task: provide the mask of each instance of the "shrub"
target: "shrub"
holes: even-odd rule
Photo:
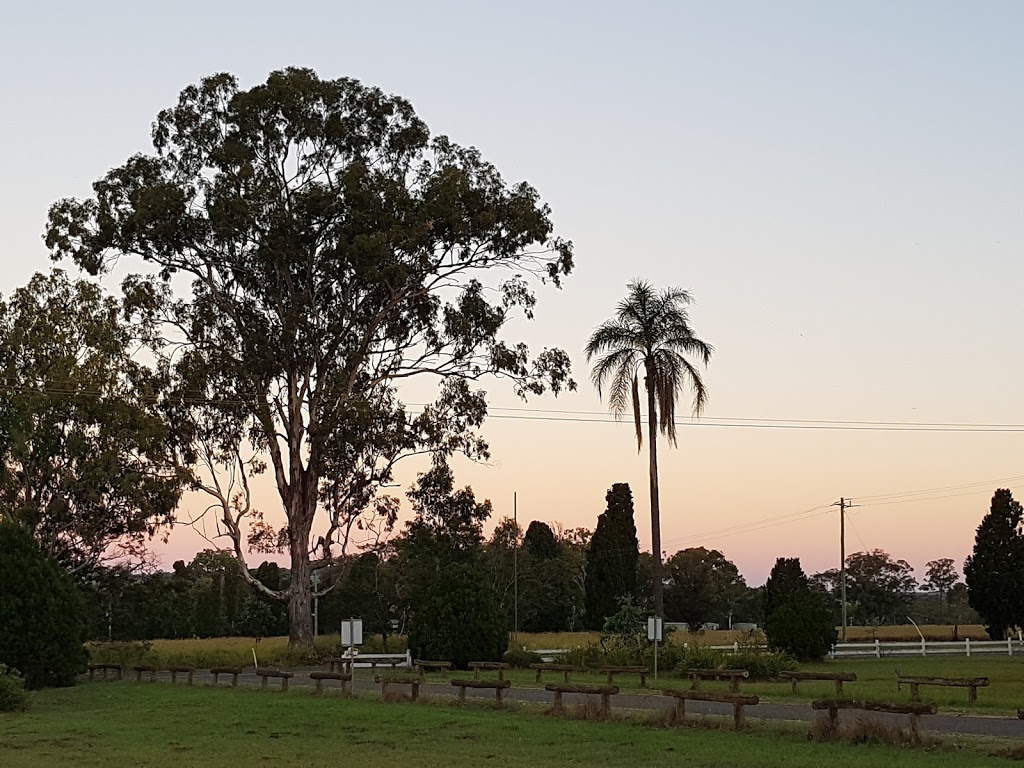
[[[837,635],[831,612],[821,597],[813,593],[808,593],[797,599],[793,599],[782,604],[775,609],[766,623],[765,631],[770,649],[786,652],[801,661],[818,661],[826,656],[837,639]]]
[[[523,648],[510,648],[504,655],[502,660],[514,668],[525,669],[531,664],[543,662],[540,654]]]
[[[772,679],[778,677],[780,672],[794,670],[798,667],[795,659],[786,652],[764,651],[747,648],[735,653],[716,650],[703,646],[691,646],[686,648],[676,667],[677,671],[683,676],[686,669],[717,669],[722,668],[747,670],[751,679]]]
[[[508,640],[504,616],[491,589],[480,585],[486,583],[478,567],[465,563],[453,563],[444,567],[434,582],[429,598],[418,610],[412,621],[408,639],[409,647],[416,658],[451,661],[456,668],[466,669],[469,661],[499,661],[507,650]]]
[[[0,521],[0,628],[0,663],[21,671],[28,689],[72,685],[76,676],[85,670],[88,657],[84,644],[87,628],[85,608],[79,592],[71,579],[54,560],[46,556],[29,533],[16,523]]]
[[[25,688],[25,683],[16,670],[10,669],[0,663],[0,712],[7,712],[24,711],[28,706],[28,700]]]

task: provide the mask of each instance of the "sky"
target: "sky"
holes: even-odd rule
[[[486,385],[493,406],[573,413],[497,410],[485,428],[494,459],[486,466],[457,463],[457,479],[494,503],[496,516],[510,515],[515,492],[519,517],[592,528],[613,482],[631,483],[641,545],[651,542],[646,454],[638,455],[629,423],[612,424],[591,385],[582,349],[591,330],[612,313],[630,278],[686,288],[696,297],[691,324],[716,350],[705,379],[711,398],[704,418],[682,429],[678,449],[661,451],[663,549],[704,546],[723,550],[752,584],[762,583],[777,556],[798,556],[810,573],[839,565],[838,498],[852,498],[847,551],[881,548],[912,563],[920,579],[926,561],[947,556],[962,564],[995,487],[1024,488],[1024,432],[828,430],[770,419],[1024,425],[1023,303],[1024,105],[1020,96],[1024,5],[1014,2],[522,2],[290,2],[41,2],[4,5],[0,13],[0,169],[0,290],[4,295],[50,264],[41,238],[48,206],[60,197],[88,195],[91,182],[149,144],[150,123],[186,86],[213,72],[231,71],[248,87],[285,65],[310,66],[325,78],[350,76],[408,98],[433,131],[478,148],[510,181],[529,180],[550,205],[558,234],[574,242],[577,267],[560,291],[542,287],[535,320],[510,329],[534,348],[559,345],[571,354],[579,391],[520,403],[500,381]],[[158,550],[166,566],[206,545],[196,533],[180,525]],[[261,505],[271,517],[280,506],[269,486],[261,488]],[[188,498],[182,516],[198,510],[198,499]],[[407,486],[417,469],[409,466],[398,479]],[[749,426],[722,426],[726,419],[750,419]]]

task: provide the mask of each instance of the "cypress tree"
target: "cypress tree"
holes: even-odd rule
[[[802,569],[799,558],[778,558],[769,576],[764,588],[765,632],[770,648],[787,652],[802,661],[817,661],[824,657],[836,641],[837,634],[831,613],[822,596],[811,591],[808,578]]]
[[[585,586],[585,622],[589,629],[600,629],[607,617],[617,612],[619,597],[636,593],[639,552],[631,489],[627,483],[615,483],[606,495],[607,509],[598,518],[597,525],[587,555]]]
[[[557,540],[553,531],[546,523],[534,520],[529,524],[524,537],[524,546],[529,555],[538,561],[542,561],[556,559],[559,555],[559,548]]]
[[[972,555],[965,560],[964,573],[970,606],[978,612],[986,623],[986,630],[992,639],[1003,639],[1007,628],[1024,624],[1024,537],[1021,532],[1023,510],[1020,503],[1014,500],[1010,489],[997,489],[992,499],[990,509],[978,526]]]

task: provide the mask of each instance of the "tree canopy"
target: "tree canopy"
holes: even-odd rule
[[[747,586],[736,565],[725,557],[721,551],[695,547],[677,551],[666,563],[665,575],[667,582],[665,598],[667,616],[673,620],[685,621],[694,631],[710,620],[727,624],[739,601],[745,596]]]
[[[147,538],[169,522],[179,498],[182,478],[175,468],[169,424],[156,404],[162,385],[154,371],[134,359],[153,331],[146,322],[125,315],[127,308],[93,282],[69,279],[63,271],[57,270],[37,275],[0,304],[0,432],[0,518],[11,517],[32,533],[43,549],[70,571],[83,571],[112,556],[141,554]]]
[[[552,348],[533,356],[525,344],[504,338],[506,322],[517,313],[533,317],[536,280],[558,285],[574,264],[571,244],[555,236],[549,209],[528,183],[508,184],[480,152],[432,134],[407,101],[351,79],[324,80],[306,68],[272,72],[265,83],[243,90],[234,75],[218,73],[182,90],[177,104],[159,113],[153,128],[154,154],[134,156],[93,184],[93,198],[60,200],[51,207],[46,241],[56,259],[70,259],[92,274],[106,273],[117,260],[135,256],[148,271],[128,277],[124,285],[127,299],[169,328],[161,362],[178,386],[168,405],[208,473],[196,472],[192,482],[212,497],[221,528],[238,558],[244,558],[247,530],[288,550],[292,576],[285,593],[251,582],[270,597],[289,601],[292,644],[310,645],[310,572],[337,560],[349,548],[356,523],[404,455],[461,451],[474,458],[488,455],[477,431],[486,413],[485,395],[472,384],[489,375],[507,380],[520,396],[573,388],[567,354]],[[288,521],[284,530],[269,530],[252,505],[248,479],[268,465]],[[414,414],[399,400],[398,384],[419,375],[439,383],[437,401]],[[171,280],[177,274],[190,281],[189,291],[173,294]]]

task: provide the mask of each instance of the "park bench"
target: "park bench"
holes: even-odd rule
[[[894,714],[904,714],[910,716],[910,729],[912,737],[916,742],[920,740],[920,728],[919,717],[924,714],[933,715],[937,713],[937,706],[933,704],[912,703],[908,704],[896,704],[881,702],[844,699],[821,699],[812,701],[812,709],[828,711],[829,725],[834,728],[838,725],[838,714],[840,709],[867,711]]]
[[[210,672],[213,676],[213,683],[215,686],[218,684],[220,675],[231,675],[231,687],[237,687],[238,681],[238,677],[242,672],[242,667],[234,667],[224,666],[222,667],[215,667],[210,669]]]
[[[386,676],[374,675],[374,682],[380,684],[382,697],[386,697],[387,693],[387,689],[389,685],[406,685],[410,687],[412,701],[418,700],[420,686],[422,682],[421,678],[417,676]]]
[[[102,680],[108,680],[107,674],[108,670],[114,674],[113,679],[120,680],[122,679],[123,670],[121,664],[88,664],[89,679],[93,680],[96,671],[102,671]]]
[[[470,669],[474,669],[474,679],[480,680],[480,675],[482,670],[491,671],[498,671],[498,680],[504,680],[504,671],[510,669],[509,663],[499,662],[474,662],[470,661],[468,665]]]
[[[171,666],[167,668],[171,675],[171,682],[176,683],[178,674],[186,674],[187,684],[192,685],[194,680],[195,668],[188,666]]]
[[[968,687],[968,701],[972,703],[977,702],[977,688],[990,686],[988,677],[974,678],[939,678],[904,676],[897,674],[898,691],[902,689],[902,684],[909,684],[911,693],[911,702],[920,702],[919,686],[924,685],[929,685],[959,687]]]
[[[268,678],[278,678],[281,682],[281,691],[288,691],[288,682],[294,675],[294,673],[276,669],[258,669],[255,670],[255,674],[261,677],[261,689],[267,688],[267,684]]]
[[[619,690],[618,686],[612,685],[597,685],[563,684],[547,683],[544,690],[554,693],[553,710],[558,713],[564,710],[563,699],[563,694],[592,695],[601,696],[601,714],[606,717],[610,714],[610,696],[618,694]]]
[[[665,689],[662,694],[676,699],[675,714],[677,723],[682,723],[685,719],[685,707],[686,701],[699,701],[731,704],[733,711],[734,728],[740,731],[744,726],[744,707],[757,705],[759,701],[758,695],[747,695],[731,692],[714,692],[695,690],[685,690]]]
[[[436,671],[446,673],[452,668],[452,662],[448,661],[434,661],[417,659],[414,662],[415,669],[422,678],[427,671]]]
[[[644,666],[608,666],[599,668],[597,671],[602,674],[607,674],[608,685],[614,685],[614,675],[619,674],[639,674],[640,680],[640,688],[646,687],[646,678],[649,673],[649,668]]]
[[[791,681],[791,689],[794,694],[798,692],[798,682],[803,681],[834,681],[835,685],[835,690],[837,698],[842,698],[844,693],[843,686],[843,682],[853,682],[857,680],[857,673],[847,672],[838,672],[834,673],[822,672],[792,672],[784,671],[779,674],[780,678]]]
[[[143,673],[149,673],[149,682],[155,682],[155,676],[159,671],[158,667],[151,665],[140,665],[132,667],[136,674],[136,681],[141,683]]]
[[[460,703],[464,703],[466,699],[466,688],[481,689],[493,689],[495,692],[495,697],[498,704],[503,704],[503,691],[511,686],[511,681],[502,679],[496,681],[475,679],[473,680],[454,680],[450,681],[452,686],[459,688],[458,699]]]
[[[577,671],[577,668],[571,665],[552,663],[536,663],[528,665],[530,669],[536,670],[536,682],[542,682],[542,675],[544,671],[558,672],[562,672],[564,683],[569,684],[571,681],[571,676],[573,672]]]
[[[314,691],[315,695],[319,695],[323,693],[323,681],[328,680],[340,681],[342,693],[349,694],[349,684],[352,678],[350,673],[327,672],[321,671],[311,671],[309,674],[310,679],[314,681],[315,687]]]
[[[692,678],[691,690],[695,691],[700,689],[700,684],[702,680],[728,680],[730,687],[729,689],[731,693],[739,693],[740,680],[748,678],[749,674],[748,670],[728,669],[694,669],[684,670]]]

